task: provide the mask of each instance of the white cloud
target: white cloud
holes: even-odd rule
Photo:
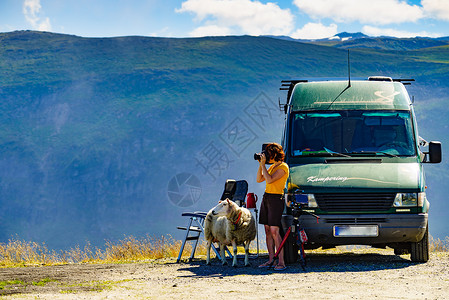
[[[297,30],[293,33],[291,37],[298,39],[315,39],[328,38],[333,36],[337,34],[338,33],[336,24],[331,24],[330,26],[326,26],[320,23],[307,23],[309,24],[305,24],[303,28]]]
[[[194,37],[215,36],[222,36],[231,35],[231,29],[227,27],[221,27],[217,25],[205,25],[207,26],[202,26],[197,28],[191,32],[190,31],[190,36]]]
[[[294,3],[300,10],[314,18],[330,18],[337,22],[349,22],[358,21],[362,23],[387,25],[395,23],[412,22],[416,21],[424,17],[424,13],[422,7],[415,5],[408,5],[405,1],[395,0],[294,0]],[[438,0],[429,0],[433,2]],[[448,0],[440,0],[447,2]]]
[[[38,29],[40,31],[51,31],[51,27],[50,20],[48,17],[46,18],[38,24],[37,30]]]
[[[430,17],[434,17],[442,20],[449,21],[449,4],[447,0],[422,0],[421,5],[423,6],[424,10]]]
[[[425,31],[417,32],[411,32],[398,30],[387,28],[381,28],[370,26],[364,26],[362,30],[363,33],[370,36],[389,36],[401,38],[411,38],[419,36],[424,37],[437,37],[441,36],[440,34],[430,33]]]
[[[51,27],[50,20],[48,17],[43,20],[41,20],[40,13],[42,6],[41,8],[40,0],[24,0],[23,6],[22,10],[26,20],[32,27],[34,29],[36,29],[42,31],[51,31]]]
[[[170,31],[170,27],[166,26],[161,29],[160,30],[148,33],[148,36],[155,37],[174,37],[173,33]]]
[[[234,33],[239,33],[254,35],[285,35],[290,33],[293,29],[294,18],[289,9],[281,9],[277,4],[270,2],[264,4],[255,0],[188,0],[183,2],[181,8],[175,11],[181,13],[189,12],[195,14],[197,23],[207,21],[207,24],[196,29],[193,33],[207,32],[220,31],[230,34],[232,29]]]

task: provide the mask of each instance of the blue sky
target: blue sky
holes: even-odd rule
[[[285,35],[293,37],[310,39],[330,37],[340,32],[361,32],[373,36],[386,35],[400,37],[426,36],[433,37],[449,36],[449,0],[226,0],[0,0],[0,33],[18,30],[38,30],[77,35],[87,37],[104,37],[138,35],[145,36],[178,37],[191,37],[217,35]]]

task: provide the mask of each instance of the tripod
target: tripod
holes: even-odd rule
[[[274,258],[271,264],[272,266],[274,263],[274,261],[278,259],[280,252],[283,248],[289,236],[292,235],[294,241],[299,248],[300,254],[300,265],[305,272],[306,263],[304,245],[308,240],[305,230],[300,226],[299,217],[306,214],[314,216],[317,220],[317,223],[320,217],[312,213],[302,210],[302,209],[299,203],[293,202],[292,205],[292,209],[293,221],[291,225],[286,232],[282,241],[274,256]]]

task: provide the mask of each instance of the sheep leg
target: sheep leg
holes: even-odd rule
[[[225,254],[225,245],[222,243],[220,243],[220,254],[222,258],[222,264],[223,266],[228,264],[227,263],[227,262]]]
[[[237,267],[237,246],[236,241],[233,240],[232,242],[233,250],[233,261],[232,265],[233,267]]]
[[[249,251],[250,241],[247,241],[245,244],[245,266],[248,266],[249,264]]]
[[[206,265],[210,265],[211,264],[210,261],[210,253],[212,242],[212,240],[208,240],[207,243],[207,247],[206,245],[207,250],[207,254]]]

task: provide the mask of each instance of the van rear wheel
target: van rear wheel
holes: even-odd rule
[[[394,250],[394,254],[397,255],[403,255],[408,254],[410,253],[409,249],[403,248],[395,248]]]
[[[428,227],[428,223],[427,226],[426,231],[421,241],[417,242],[412,242],[411,245],[411,261],[414,262],[419,262],[423,263],[428,261],[429,259],[429,240]]]

